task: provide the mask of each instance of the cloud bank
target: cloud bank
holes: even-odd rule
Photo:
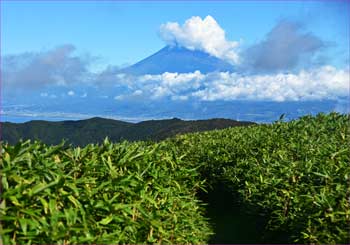
[[[157,100],[157,99],[170,98],[173,100],[182,100],[195,99],[203,101],[218,101],[222,100],[226,101],[241,100],[266,101],[307,101],[327,99],[337,99],[349,96],[349,71],[337,69],[331,66],[324,66],[320,68],[307,70],[302,70],[298,73],[292,74],[279,73],[270,75],[249,75],[247,76],[236,73],[232,73],[226,72],[203,74],[198,71],[191,73],[164,73],[160,75],[146,75],[132,78],[133,84],[129,84],[129,92],[121,95],[117,95],[117,99],[125,99],[136,95]]]
[[[232,100],[239,99],[243,100],[280,101],[300,101],[330,99],[338,99],[339,97],[348,96],[349,86],[349,80],[348,71],[338,70],[330,66],[326,66],[321,68],[307,71],[303,70],[296,74],[284,74],[282,73],[270,75],[263,75],[243,76],[233,73],[221,73],[215,78],[205,82],[206,88],[192,94],[203,100]]]
[[[221,59],[225,60],[233,64],[239,63],[239,56],[237,50],[239,43],[235,41],[230,41],[226,39],[225,32],[212,16],[208,16],[203,19],[197,16],[194,16],[184,22],[182,26],[176,22],[169,22],[160,26],[160,37],[169,45],[177,45],[192,50],[199,50]]]

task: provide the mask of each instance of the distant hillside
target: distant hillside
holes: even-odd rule
[[[145,121],[138,123],[130,123],[116,120],[100,118],[93,118],[85,120],[52,122],[46,121],[32,121],[24,123],[12,123],[6,122],[2,123],[2,140],[9,142],[10,144],[14,144],[21,139],[25,140],[29,139],[33,140],[37,139],[42,141],[47,144],[59,144],[63,138],[69,143],[76,145],[83,146],[90,143],[101,143],[105,137],[109,137],[110,140],[116,142],[123,140],[135,141],[138,140],[161,140],[174,135],[192,132],[207,131],[207,130],[220,129],[237,126],[245,126],[255,124],[251,122],[242,122],[226,119],[217,119],[190,121],[186,121],[175,118],[166,120],[157,120]]]
[[[137,75],[150,74],[161,74],[165,72],[173,72],[184,73],[195,72],[197,69],[203,73],[218,71],[233,71],[234,67],[228,63],[224,61],[210,55],[204,52],[198,51],[194,51],[181,47],[176,46],[174,47],[167,46],[154,54],[129,67],[123,69],[121,72],[126,73]]]

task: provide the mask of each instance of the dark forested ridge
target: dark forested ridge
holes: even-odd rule
[[[6,122],[2,123],[2,140],[14,145],[21,139],[25,140],[29,139],[34,140],[40,140],[47,144],[58,144],[64,139],[70,144],[82,146],[92,143],[100,143],[106,137],[115,142],[123,140],[128,140],[132,141],[139,140],[161,140],[174,135],[178,134],[203,131],[226,128],[236,126],[245,126],[255,124],[251,122],[243,122],[227,119],[216,119],[189,121],[185,121],[177,118],[162,120],[153,120],[136,123],[132,123],[109,119],[95,117],[90,119],[73,121],[61,121],[57,122],[41,121],[31,121],[24,123],[14,123]]]

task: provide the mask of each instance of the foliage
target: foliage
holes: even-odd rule
[[[287,235],[285,242],[312,243],[347,243],[350,239],[350,191],[349,116],[332,113],[327,115],[308,116],[289,122],[278,121],[273,124],[258,125],[182,135],[158,143],[144,142],[113,144],[107,141],[100,145],[89,145],[83,149],[63,146],[47,146],[40,143],[21,142],[14,147],[4,143],[1,164],[2,201],[1,206],[2,236],[5,243],[206,243],[211,232],[207,219],[203,215],[203,205],[195,195],[200,189],[219,184],[238,197],[242,205],[264,216],[268,220],[264,239],[268,242],[274,242],[272,234],[280,232]]]
[[[205,242],[211,233],[207,220],[202,215],[203,205],[195,196],[197,189],[203,187],[204,182],[199,179],[196,169],[187,168],[181,158],[160,151],[162,144],[129,143],[113,144],[107,141],[100,145],[89,145],[84,148],[67,148],[62,145],[50,147],[37,142],[32,143],[28,142],[21,142],[14,146],[4,144],[1,162],[1,179],[3,191],[1,197],[1,207],[2,237],[4,244],[31,243],[38,244],[65,243],[93,243],[97,244],[116,243],[167,243],[176,244]]]
[[[289,240],[284,242],[325,243],[348,243],[350,239],[350,177],[349,116],[333,113],[326,115],[321,113],[315,117],[306,116],[294,121],[286,122],[278,121],[271,125],[262,125],[243,128],[234,128],[180,136],[169,141],[178,148],[179,154],[186,154],[189,162],[204,164],[201,173],[212,183],[220,183],[228,188],[231,192],[239,195],[243,205],[251,207],[254,212],[259,212],[268,219],[267,236],[269,232],[276,231],[288,234]]]

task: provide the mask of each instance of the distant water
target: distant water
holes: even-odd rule
[[[143,121],[152,120],[159,120],[172,118],[172,116],[156,117],[135,118],[127,117],[113,117],[105,115],[90,115],[83,117],[65,117],[45,116],[41,115],[37,116],[23,115],[0,115],[0,122],[22,123],[34,120],[55,121],[77,120],[81,120],[88,119],[94,117],[99,117],[112,119],[135,123]],[[278,119],[278,115],[270,116],[251,115],[240,115],[239,119],[238,117],[231,118],[223,116],[224,117],[216,116],[210,117],[190,118],[186,118],[179,116],[174,116],[184,120],[204,120],[212,118],[217,118],[217,117],[230,119],[240,121],[249,121],[257,123],[272,123]],[[287,121],[292,120],[297,118],[297,116],[292,117],[285,117],[284,120]],[[317,113],[312,113],[315,114]]]
[[[27,122],[33,120],[37,120],[54,121],[71,120],[63,117],[42,117],[24,116],[13,116],[1,115],[0,120],[2,122],[7,122],[20,123]]]
[[[350,111],[348,100],[340,101],[313,101],[291,102],[268,102],[246,101],[233,101],[229,102],[223,101],[195,103],[185,102],[178,103],[172,102],[161,104],[153,104],[140,106],[139,104],[121,105],[118,108],[113,105],[93,105],[89,106],[83,105],[67,105],[63,104],[56,108],[39,107],[36,105],[2,105],[0,120],[2,122],[10,122],[21,123],[33,120],[60,121],[69,120],[80,120],[95,117],[99,117],[130,122],[138,122],[142,121],[167,119],[175,117],[185,120],[193,120],[217,118],[224,118],[242,121],[250,121],[258,123],[271,123],[279,119],[282,114],[286,115],[283,120],[287,121],[295,119],[305,115],[315,115],[321,112],[328,113],[332,111],[337,111],[342,113]]]
[[[28,115],[1,115],[0,118],[0,122],[22,123],[34,120],[56,121],[75,120],[79,120],[88,119],[94,117],[100,117],[109,119],[120,120],[122,121],[135,123],[148,120],[153,120],[151,119],[158,120],[165,119],[166,117],[162,118],[134,117],[115,117],[107,115],[98,115],[88,114],[84,115],[84,114],[80,115],[78,114],[74,115],[70,115],[58,116],[45,116],[41,114],[36,116]]]

